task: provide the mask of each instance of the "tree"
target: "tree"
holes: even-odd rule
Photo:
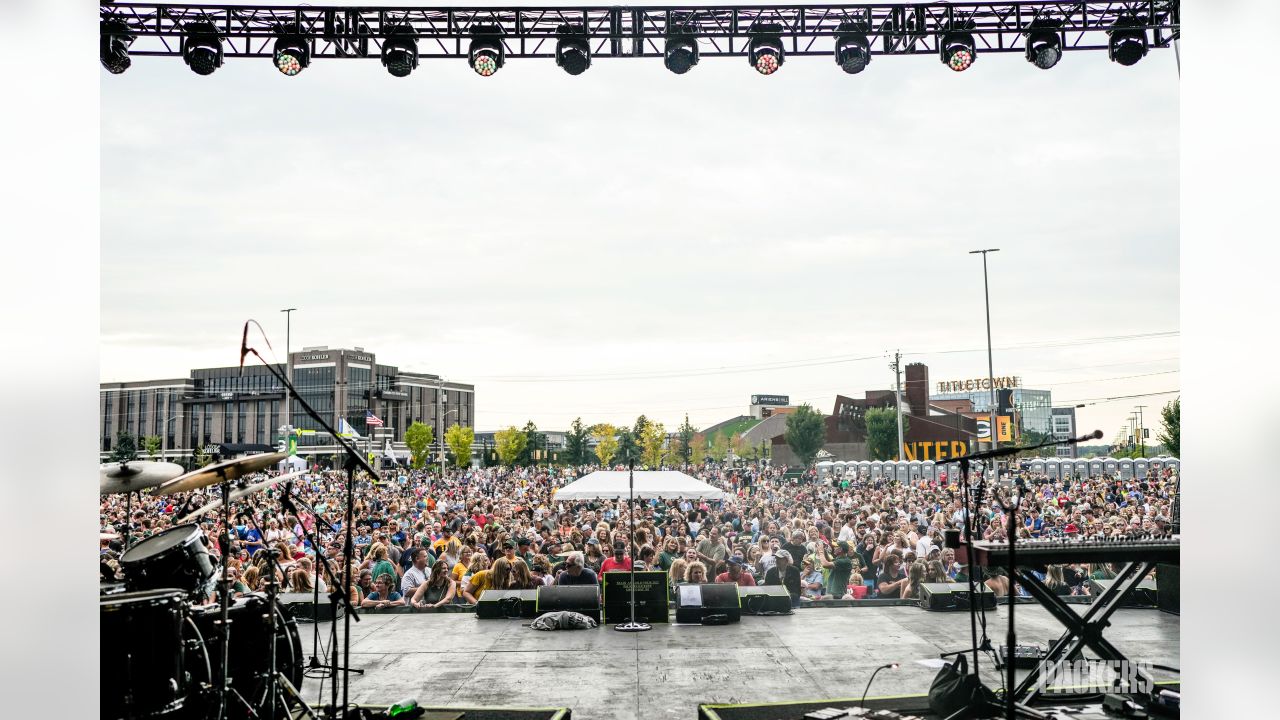
[[[545,449],[545,434],[539,432],[537,427],[533,420],[529,420],[526,424],[523,430],[525,437],[525,444],[516,464],[525,465],[532,465],[536,463],[534,455],[536,450]]]
[[[566,437],[565,458],[568,463],[575,465],[585,464],[588,460],[588,439],[590,432],[588,428],[584,426],[580,418],[576,418],[571,425]]]
[[[455,466],[460,468],[465,467],[470,463],[471,449],[474,442],[474,430],[456,423],[446,430],[444,438],[447,445],[453,454]]]
[[[161,436],[146,436],[142,438],[142,446],[148,458],[154,459],[160,452],[163,444]]]
[[[687,412],[684,421],[679,427],[677,433],[677,452],[683,463],[690,464],[693,454],[693,443],[696,433],[696,429],[690,424]]]
[[[205,450],[203,446],[197,446],[193,451],[192,461],[193,469],[199,469],[209,464],[210,460],[210,456]]]
[[[1026,430],[1022,433],[1021,444],[1030,445],[1036,445],[1050,439],[1047,434],[1034,430]],[[1048,457],[1052,457],[1056,455],[1056,451],[1054,446],[1050,445],[1034,450],[1024,451],[1018,454],[1018,458]]]
[[[591,430],[591,435],[597,441],[595,452],[602,466],[607,467],[618,451],[617,429],[609,424],[597,424]]]
[[[735,433],[729,439],[729,445],[734,457],[740,459],[746,459],[749,450],[743,438],[741,433]]]
[[[700,435],[695,437],[692,443],[691,455],[688,462],[696,466],[701,465],[706,461],[708,447],[705,437]]]
[[[648,423],[644,429],[644,434],[638,438],[643,448],[642,457],[643,463],[652,469],[657,469],[662,466],[664,453],[664,446],[666,442],[666,432],[662,423]]]
[[[635,422],[631,430],[633,437],[638,439],[644,437],[645,430],[650,423],[649,419],[642,413]]]
[[[718,463],[723,462],[727,458],[730,448],[727,436],[723,433],[717,433],[713,438],[707,451],[707,455],[714,461]]]
[[[114,462],[125,462],[132,461],[137,459],[137,449],[135,439],[132,434],[122,430],[118,432],[114,448],[110,459]]]
[[[891,408],[869,408],[865,414],[865,420],[867,431],[867,446],[870,459],[874,461],[892,460],[897,454],[895,448],[897,444],[897,421],[896,410]],[[904,434],[906,430],[906,418],[904,417]]]
[[[621,463],[629,465],[634,464],[639,464],[642,459],[642,448],[635,435],[632,430],[624,429],[618,433],[618,447],[617,458]]]
[[[429,449],[434,441],[434,432],[432,427],[414,420],[407,429],[404,436],[405,442],[410,450],[412,466],[416,469],[421,469],[425,467],[429,458]]]
[[[495,448],[501,464],[505,466],[513,466],[526,450],[527,435],[513,425],[495,432]]]
[[[1161,410],[1162,429],[1157,438],[1168,454],[1174,457],[1180,457],[1180,397],[1165,405]]]
[[[826,425],[822,415],[808,404],[804,404],[786,418],[786,429],[784,438],[791,450],[800,460],[803,466],[809,467],[825,443]]]

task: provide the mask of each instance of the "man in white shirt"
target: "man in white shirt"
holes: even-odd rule
[[[856,542],[856,536],[855,525],[856,519],[854,515],[850,514],[846,519],[846,523],[840,530],[837,540],[843,542]]]
[[[427,582],[426,569],[428,561],[428,556],[425,548],[417,548],[412,558],[412,566],[405,571],[400,589],[401,595],[407,598],[411,597],[418,586]]]

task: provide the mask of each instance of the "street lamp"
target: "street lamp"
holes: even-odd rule
[[[297,310],[297,308],[288,308],[279,311],[286,314],[286,366],[285,371],[288,382],[292,384],[290,356],[291,324],[291,313]],[[292,426],[293,420],[291,408],[292,400],[292,395],[286,390],[285,397],[286,424]]]
[[[987,349],[988,350],[989,380],[991,395],[991,402],[989,416],[989,430],[992,450],[998,448],[998,437],[996,415],[997,410],[996,391],[993,368],[989,294],[987,263],[987,254],[1000,251],[997,248],[970,251],[969,254],[981,254],[983,263],[984,287],[984,299],[986,311]],[[998,461],[993,460],[992,466],[996,471],[996,479],[999,479],[998,466]]]
[[[438,440],[440,444],[440,465],[441,479],[443,479],[445,471],[445,462],[444,425],[444,420],[448,415],[459,412],[460,408],[455,408],[444,413],[438,416],[438,424],[440,428],[440,434]]]

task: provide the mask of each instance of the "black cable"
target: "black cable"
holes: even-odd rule
[[[877,674],[882,670],[887,669],[896,669],[899,667],[898,663],[888,663],[877,668],[872,674],[868,681],[867,685],[864,687],[864,691],[860,700],[859,705],[865,708],[865,700],[870,687]]]

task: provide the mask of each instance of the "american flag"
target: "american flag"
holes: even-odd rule
[[[382,420],[372,413],[372,411],[366,410],[366,425],[370,427],[380,427],[384,424]]]

